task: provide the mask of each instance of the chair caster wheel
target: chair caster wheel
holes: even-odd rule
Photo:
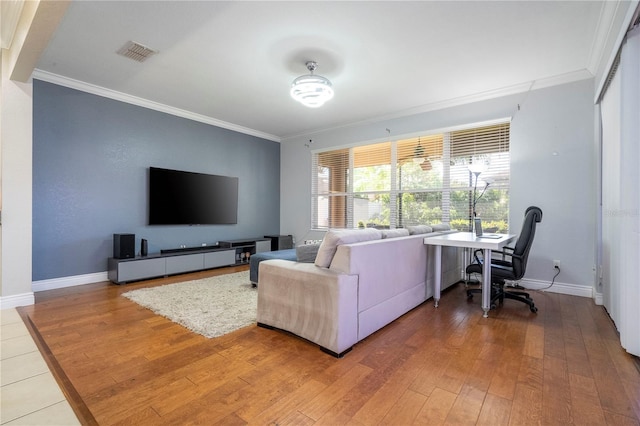
[[[530,310],[533,313],[537,313],[538,309],[537,307],[533,306],[532,307],[531,305]]]
[[[473,294],[469,293],[468,295],[467,293],[467,299],[469,300],[473,299]]]

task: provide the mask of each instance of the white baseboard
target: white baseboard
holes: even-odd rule
[[[550,282],[546,281],[528,279],[524,279],[518,282],[522,286],[528,289],[535,290],[542,290],[548,292],[579,296],[583,297],[594,298],[594,289],[590,286],[583,286],[575,284],[556,282],[549,288]]]
[[[32,292],[14,295],[6,296],[0,296],[0,309],[8,309],[22,306],[26,306],[33,305],[35,302],[34,293]]]
[[[107,271],[103,272],[88,274],[65,277],[45,280],[35,281],[32,282],[32,290],[36,292],[63,288],[105,281],[109,280]]]
[[[593,296],[594,302],[595,304],[600,306],[604,305],[603,296],[603,294],[598,292],[594,291],[594,298]]]

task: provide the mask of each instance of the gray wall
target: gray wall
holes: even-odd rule
[[[366,123],[284,140],[282,144],[282,187],[281,232],[296,235],[297,240],[320,238],[324,233],[310,230],[310,167],[312,150],[365,144],[389,140],[386,129],[391,129],[391,139],[473,123],[512,117],[511,134],[511,151],[512,155],[510,213],[511,232],[519,232],[524,211],[531,204],[542,208],[544,216],[531,251],[526,279],[549,282],[553,276],[553,258],[561,261],[562,273],[557,282],[582,287],[593,287],[594,278],[596,201],[595,193],[596,160],[593,148],[594,129],[593,80],[589,79],[484,101],[375,123]],[[310,139],[314,140],[310,149],[304,146]]]
[[[279,233],[280,179],[280,144],[270,141],[40,81],[33,81],[33,281],[107,271],[107,258],[112,255],[112,233],[136,233],[136,253],[140,248],[140,238],[148,239],[150,253],[185,245],[194,246],[226,239],[249,238]],[[239,177],[238,225],[201,226],[147,226],[148,170],[149,166]]]

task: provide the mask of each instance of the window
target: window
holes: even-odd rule
[[[399,228],[412,225],[442,222],[448,223],[455,229],[470,230],[475,201],[475,210],[489,232],[508,232],[508,213],[510,164],[509,149],[509,122],[486,126],[330,151],[313,153],[312,202],[312,226],[317,229],[366,227]]]

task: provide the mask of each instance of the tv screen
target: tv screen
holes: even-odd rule
[[[217,224],[237,224],[238,188],[238,178],[150,167],[149,172],[149,225],[194,225]]]

